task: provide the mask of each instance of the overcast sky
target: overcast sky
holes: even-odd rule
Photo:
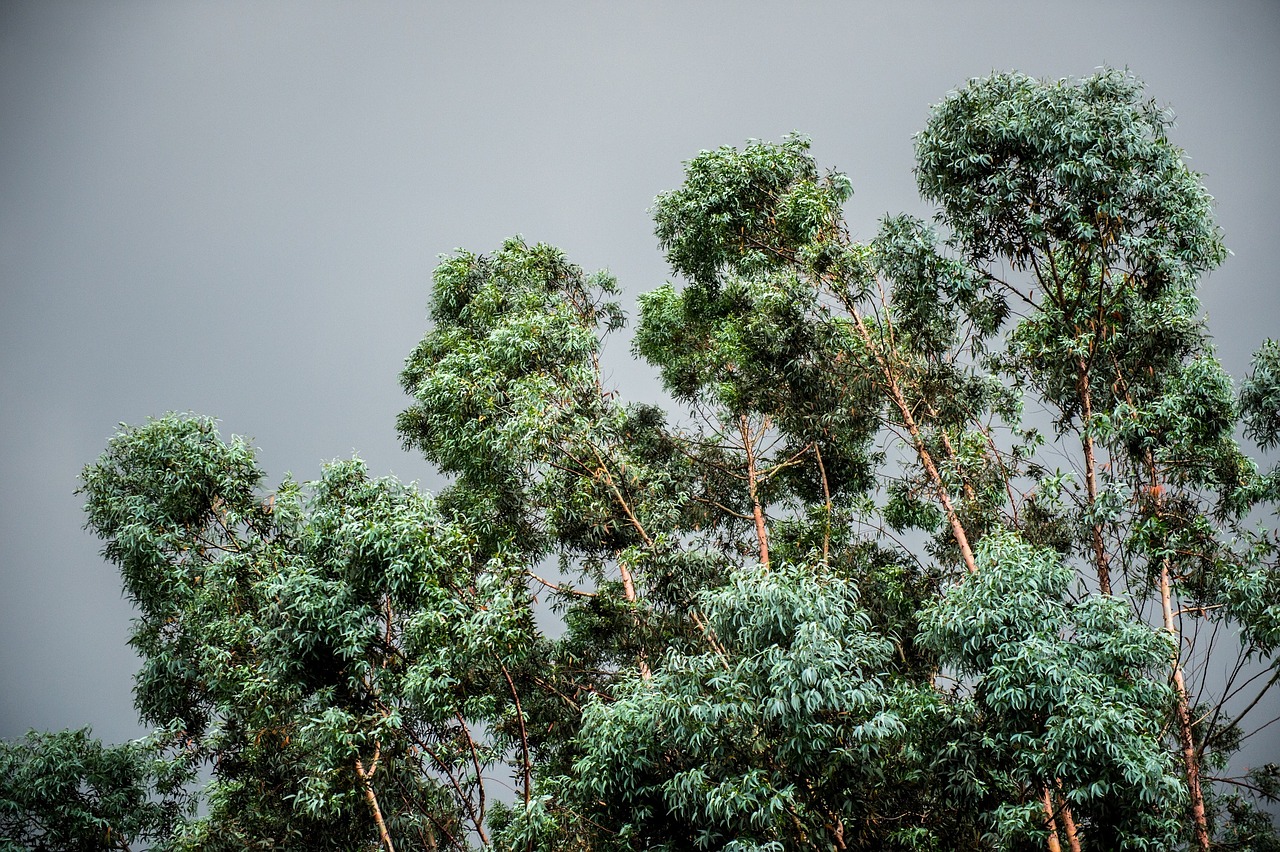
[[[423,332],[430,274],[439,254],[459,247],[488,252],[513,233],[558,245],[585,268],[611,268],[631,301],[667,276],[646,211],[656,193],[679,185],[682,162],[701,149],[800,130],[812,136],[818,162],[847,171],[857,192],[847,209],[854,236],[868,239],[885,212],[930,213],[915,197],[912,142],[933,104],[970,77],[1012,68],[1041,77],[1085,76],[1101,65],[1128,66],[1179,119],[1173,134],[1217,200],[1219,220],[1234,256],[1207,280],[1202,298],[1227,367],[1239,377],[1263,338],[1280,333],[1275,255],[1280,125],[1280,2],[977,2],[291,3],[0,3],[0,737],[90,723],[109,742],[139,735],[130,690],[136,660],[125,644],[131,610],[82,521],[77,473],[100,453],[117,424],[182,409],[218,416],[225,432],[252,435],[273,484],[286,472],[314,479],[322,461],[358,452],[375,472],[436,485],[425,462],[400,450],[393,419],[405,404],[396,379],[403,360]],[[624,338],[608,352],[612,382],[631,398],[653,394],[652,376],[631,366]]]

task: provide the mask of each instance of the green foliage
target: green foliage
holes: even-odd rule
[[[827,836],[832,826],[855,823],[873,809],[877,785],[885,780],[880,764],[896,750],[904,728],[890,708],[888,692],[879,675],[893,653],[893,644],[871,631],[868,616],[858,608],[854,585],[815,566],[802,564],[769,572],[757,567],[736,572],[723,587],[701,595],[708,647],[696,654],[669,653],[650,679],[635,678],[620,687],[611,702],[595,701],[585,710],[581,737],[586,749],[574,767],[578,813],[588,812],[587,822],[619,826],[619,835],[646,848],[681,848],[689,840],[697,848],[801,848]]]
[[[1135,620],[1126,602],[1113,596],[1089,595],[1072,603],[1069,596],[1075,573],[1054,553],[1026,545],[1013,535],[987,537],[979,549],[979,570],[946,592],[923,616],[921,642],[962,679],[984,732],[983,753],[987,768],[1030,788],[1058,786],[1100,848],[1164,850],[1175,844],[1180,830],[1176,816],[1184,794],[1170,755],[1161,747],[1163,725],[1174,696],[1161,675],[1173,650],[1169,637]],[[995,819],[998,834],[1027,827]]]
[[[181,819],[190,813],[190,798],[182,788],[191,778],[183,761],[166,761],[154,742],[145,740],[105,747],[86,729],[51,733],[29,732],[22,741],[0,742],[0,849],[8,851],[25,849],[79,851],[126,849],[140,842],[150,842],[160,849]]]
[[[1241,405],[1245,412],[1246,424],[1246,435],[1255,441],[1262,449],[1271,449],[1280,443],[1280,342],[1269,340],[1255,353],[1252,373],[1244,383],[1240,395]]]
[[[940,207],[938,230],[908,216],[886,216],[870,243],[854,242],[841,216],[850,181],[814,162],[804,136],[700,152],[686,164],[684,184],[655,200],[657,240],[680,279],[641,296],[633,350],[658,370],[678,409],[624,402],[600,377],[601,340],[623,324],[613,277],[587,274],[554,248],[513,238],[490,255],[458,251],[435,269],[429,328],[400,375],[411,402],[396,422],[403,441],[453,479],[438,499],[369,472],[358,459],[327,464],[319,481],[266,489],[251,446],[202,417],[174,414],[120,431],[83,475],[88,519],[136,606],[137,709],[158,732],[150,742],[104,749],[81,733],[33,735],[0,751],[0,822],[10,847],[243,849],[842,850],[1210,849],[1276,849],[1276,831],[1255,800],[1275,801],[1274,767],[1237,779],[1223,775],[1254,721],[1222,700],[1191,707],[1202,670],[1229,672],[1224,691],[1261,698],[1240,672],[1275,672],[1280,640],[1280,536],[1257,521],[1280,500],[1280,472],[1260,473],[1235,440],[1240,433],[1266,450],[1280,443],[1280,347],[1268,341],[1237,398],[1200,320],[1195,283],[1225,257],[1206,191],[1166,136],[1171,120],[1128,74],[1105,70],[1083,81],[1042,82],[1014,73],[974,80],[939,103],[917,141],[919,189]],[[201,766],[210,776],[199,812],[190,812],[184,786]]]
[[[923,197],[940,204],[942,216],[968,256],[984,259],[1005,258],[1021,267],[1052,265],[1065,277],[1079,277],[1092,263],[1128,269],[1134,286],[1152,293],[1193,282],[1197,275],[1221,262],[1225,254],[1211,213],[1211,198],[1166,136],[1173,116],[1145,99],[1141,84],[1129,74],[1107,69],[1086,80],[1045,82],[1020,74],[999,74],[973,80],[935,109],[927,128],[917,136],[917,177]]]
[[[141,614],[132,641],[145,658],[136,693],[144,718],[170,725],[173,746],[216,759],[206,815],[183,828],[181,843],[198,848],[233,848],[260,843],[351,849],[378,840],[366,813],[364,771],[397,790],[383,816],[400,833],[463,840],[462,819],[480,820],[477,775],[506,754],[517,732],[504,670],[515,669],[536,652],[527,591],[510,583],[512,568],[497,555],[481,558],[472,535],[441,517],[431,499],[390,479],[372,480],[359,460],[329,464],[321,480],[306,487],[289,482],[267,498],[252,492],[260,476],[244,441],[223,442],[208,419],[173,415],[118,434],[100,462],[84,472],[91,524],[107,541],[105,554],[120,563]],[[150,502],[157,470],[164,477],[166,501]]]
[[[837,235],[841,224],[840,206],[853,194],[848,177],[835,171],[821,177],[808,151],[810,144],[806,137],[793,134],[779,144],[754,141],[741,152],[729,147],[703,152],[687,164],[684,184],[680,189],[658,195],[655,206],[656,234],[673,270],[696,285],[713,286],[725,271],[748,275],[784,268],[789,260],[800,258],[807,264],[818,268],[833,264],[857,265],[859,258],[844,252]]]
[[[399,427],[407,446],[420,449],[446,472],[463,474],[500,485],[516,479],[534,455],[568,425],[578,406],[589,404],[596,391],[591,363],[599,348],[594,326],[602,319],[614,326],[622,322],[616,306],[599,301],[616,289],[610,279],[601,275],[589,281],[554,248],[542,245],[530,247],[515,238],[491,257],[463,252],[442,262],[436,271],[431,317],[436,326],[410,357],[401,381],[418,402],[400,417]]]

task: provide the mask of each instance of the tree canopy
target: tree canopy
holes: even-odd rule
[[[402,440],[452,479],[438,496],[370,473],[358,459],[331,462],[318,481],[266,487],[251,444],[190,413],[123,427],[82,476],[88,519],[136,606],[137,710],[156,734],[142,742],[105,748],[83,732],[33,735],[0,748],[0,844],[8,848],[338,849],[681,850],[1277,850],[1280,840],[1263,806],[1280,794],[1275,763],[1236,772],[1232,759],[1266,721],[1264,693],[1280,679],[1280,476],[1245,453],[1280,445],[1280,344],[1265,341],[1238,390],[1218,362],[1197,305],[1196,284],[1227,256],[1205,187],[1167,136],[1172,119],[1129,74],[1106,69],[1084,80],[1044,81],[1013,73],[972,80],[937,105],[916,140],[916,180],[937,221],[887,215],[873,240],[853,241],[842,219],[851,181],[816,164],[805,136],[700,152],[685,164],[685,182],[654,201],[655,232],[676,279],[640,297],[632,352],[658,370],[674,408],[627,400],[601,378],[601,341],[625,325],[613,277],[586,273],[553,247],[513,238],[487,255],[458,250],[435,269],[428,329],[400,375],[410,402],[396,422]]]

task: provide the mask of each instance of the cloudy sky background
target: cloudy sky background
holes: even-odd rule
[[[424,461],[401,450],[394,431],[401,363],[424,330],[429,277],[438,255],[459,246],[487,252],[513,233],[558,245],[587,270],[608,267],[619,277],[629,302],[667,277],[647,212],[655,194],[679,185],[682,162],[701,149],[800,130],[812,136],[818,162],[847,171],[857,192],[847,209],[854,237],[869,238],[885,212],[931,213],[915,196],[912,143],[932,104],[970,77],[1012,68],[1043,77],[1085,76],[1101,65],[1128,66],[1179,119],[1173,134],[1217,200],[1219,220],[1234,256],[1205,282],[1203,301],[1227,368],[1241,377],[1254,347],[1280,330],[1275,254],[1280,192],[1280,4],[1272,2],[1040,2],[292,3],[2,3],[0,11],[0,736],[89,724],[108,742],[139,735],[130,690],[136,660],[125,644],[131,609],[83,523],[76,479],[121,421],[133,424],[174,409],[221,417],[224,432],[252,435],[272,484],[286,472],[314,479],[323,460],[359,453],[375,472],[438,485]],[[632,399],[656,393],[649,370],[631,366],[625,335],[607,353],[613,383]]]

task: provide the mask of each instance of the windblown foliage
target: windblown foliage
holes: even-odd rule
[[[1236,441],[1280,444],[1280,347],[1265,342],[1239,394],[1216,359],[1195,298],[1198,279],[1226,257],[1206,190],[1167,135],[1171,120],[1128,74],[1107,70],[1085,80],[1046,82],[1011,73],[974,80],[938,105],[917,140],[919,190],[938,207],[937,225],[890,215],[870,242],[851,240],[840,210],[853,190],[843,173],[819,170],[803,136],[701,152],[686,164],[686,182],[655,200],[656,236],[680,282],[641,295],[633,351],[656,368],[679,410],[626,402],[601,382],[601,340],[624,323],[611,276],[586,274],[552,247],[511,239],[490,255],[459,251],[436,268],[428,331],[400,376],[412,402],[397,420],[401,438],[453,479],[438,498],[369,474],[358,460],[330,463],[320,481],[265,490],[251,447],[200,416],[173,415],[122,430],[83,475],[89,521],[137,606],[138,710],[158,731],[147,764],[126,746],[121,771],[51,761],[69,735],[36,736],[2,754],[30,784],[65,784],[93,801],[59,823],[13,787],[0,796],[0,823],[11,846],[102,848],[126,834],[174,849],[896,850],[1280,849],[1262,802],[1276,802],[1280,778],[1275,765],[1229,774],[1280,666],[1280,539],[1272,526],[1280,472],[1261,472]],[[203,762],[212,771],[205,808],[180,820],[175,780]],[[123,792],[94,798],[106,778]]]

